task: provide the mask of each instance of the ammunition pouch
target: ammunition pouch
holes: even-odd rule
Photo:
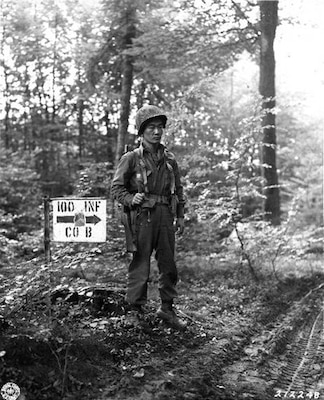
[[[166,196],[151,194],[147,194],[143,203],[141,206],[143,208],[148,208],[152,209],[157,205],[165,205],[169,206],[171,212],[174,217],[177,215],[177,208],[179,203],[177,194],[173,194],[170,196]]]
[[[146,194],[145,197],[145,199],[141,206],[143,208],[154,208],[156,204],[163,204],[168,205],[170,204],[169,199],[169,197],[160,195],[150,194]]]

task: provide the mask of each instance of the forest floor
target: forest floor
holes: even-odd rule
[[[252,278],[248,268],[228,249],[235,244],[225,246],[215,242],[213,237],[204,233],[204,227],[191,228],[184,236],[177,239],[177,261],[180,278],[178,286],[179,295],[176,304],[179,315],[189,323],[186,332],[174,331],[155,318],[155,311],[159,305],[157,268],[153,259],[148,302],[145,315],[137,326],[128,325],[125,315],[124,296],[129,255],[124,252],[123,233],[118,225],[111,223],[108,242],[98,245],[76,244],[52,244],[52,261],[47,265],[41,252],[41,233],[23,244],[13,243],[13,250],[0,265],[0,388],[7,382],[15,382],[21,389],[20,400],[63,399],[93,400],[124,399],[155,400],[206,399],[215,400],[293,398],[324,398],[324,361],[323,306],[324,292],[323,253],[305,253],[301,261],[279,262],[277,277],[263,269],[262,265],[255,266],[259,279],[256,283]]]

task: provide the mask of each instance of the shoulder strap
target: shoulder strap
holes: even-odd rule
[[[139,168],[143,181],[144,188],[144,192],[147,194],[149,192],[148,187],[147,172],[145,163],[143,157],[143,149],[141,148],[136,148],[135,150],[134,148],[135,160],[136,166],[139,166]]]
[[[174,155],[171,153],[165,148],[164,153],[166,160],[166,164],[171,176],[171,194],[173,195],[175,192],[175,176],[174,169],[170,161],[175,159]]]
[[[164,150],[165,157],[169,160],[175,160],[175,155],[165,147]]]
[[[175,177],[174,170],[170,162],[168,161],[166,161],[166,164],[171,176],[171,194],[173,195],[175,192]]]
[[[134,149],[135,159],[136,166],[138,166],[141,174],[144,186],[144,190],[147,195],[149,193],[148,186],[147,171],[145,163],[143,157],[143,148],[141,147],[139,148]],[[170,161],[175,159],[174,155],[171,153],[166,149],[165,148],[164,153],[166,160],[166,165],[170,173],[171,177],[171,195],[175,194],[175,176],[174,169]]]

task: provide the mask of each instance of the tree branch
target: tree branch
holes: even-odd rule
[[[243,18],[247,21],[248,25],[259,37],[260,33],[253,24],[252,24],[247,16],[242,9],[236,2],[235,0],[231,0],[232,3],[235,8]]]

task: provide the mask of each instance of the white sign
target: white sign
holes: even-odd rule
[[[58,198],[52,199],[53,211],[53,241],[64,242],[106,242],[106,200],[99,198],[84,198],[80,199],[66,198]]]

